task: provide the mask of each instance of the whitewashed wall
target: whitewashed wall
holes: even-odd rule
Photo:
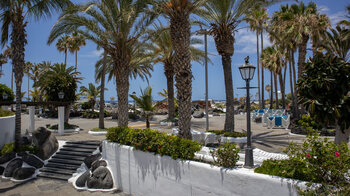
[[[141,195],[145,196],[150,195],[185,196],[196,195],[200,196],[213,195],[229,195],[270,196],[297,195],[295,184],[300,183],[302,186],[304,183],[289,179],[254,173],[253,170],[243,168],[235,169],[226,169],[199,162],[174,160],[170,157],[166,156],[155,155],[151,153],[135,150],[131,147],[103,141],[103,158],[108,161],[109,167],[113,173],[114,183],[116,187],[126,193],[131,194],[136,196]]]
[[[15,127],[15,115],[11,116],[5,117],[0,117],[0,149],[1,149],[3,145],[11,142],[14,141]]]

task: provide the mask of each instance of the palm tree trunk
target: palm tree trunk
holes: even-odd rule
[[[302,41],[300,45],[299,46],[298,51],[299,49],[298,53],[299,51],[298,60],[298,79],[301,78],[302,74],[302,73],[304,70],[305,65],[306,53],[307,43],[309,39],[309,36],[307,35],[303,35],[302,37]]]
[[[25,66],[24,55],[25,57],[25,44],[27,43],[25,29],[26,24],[23,24],[23,20],[24,20],[22,16],[17,16],[17,21],[13,25],[11,37],[12,43],[11,41],[12,55],[12,62],[15,73],[16,93],[16,101],[15,124],[15,139],[14,150],[19,150],[21,146],[21,92],[22,80],[24,73],[23,71]]]
[[[148,128],[149,130],[150,126],[149,117],[147,114],[146,119],[146,128]]]
[[[271,89],[270,94],[271,92],[270,97],[270,109],[274,108],[273,107],[273,74],[271,70],[270,79]]]
[[[285,69],[284,70],[284,74],[282,78],[282,73],[279,75],[280,79],[280,84],[282,96],[282,108],[285,109],[286,109],[285,93],[286,75],[287,69],[287,65],[284,65]]]
[[[265,108],[264,92],[264,69],[263,62],[261,62],[261,76],[262,86],[261,84],[262,89],[261,94],[262,92],[262,108]],[[263,51],[263,32],[260,33],[261,37],[261,51]]]
[[[226,112],[224,130],[227,131],[234,131],[234,107],[233,103],[234,99],[233,94],[234,94],[233,87],[232,75],[231,64],[231,56],[229,55],[222,55],[222,62],[224,73],[225,88],[226,96]]]
[[[28,89],[27,93],[28,101],[30,100],[29,93],[30,84],[30,80],[29,73],[28,74]]]
[[[295,63],[294,52],[295,52],[293,49],[292,56],[293,72],[293,76],[294,92],[293,100],[294,106],[293,108],[294,112],[294,118],[298,118],[298,110],[297,95],[297,91],[296,80],[297,82],[296,76],[296,72]]]
[[[121,127],[127,127],[128,125],[128,102],[129,82],[129,68],[127,62],[125,62],[125,58],[119,58],[114,61],[118,63],[115,65],[119,68],[117,69],[116,70],[116,84],[118,99],[118,112],[117,110],[118,118],[118,126]]]
[[[257,72],[258,78],[257,76],[258,82],[258,92],[259,104],[259,108],[262,108],[261,96],[260,91],[260,66],[259,59],[260,61],[259,46],[259,31],[256,31],[257,45]]]
[[[168,118],[170,119],[174,119],[175,115],[175,110],[174,93],[174,69],[172,64],[170,63],[166,63],[164,67],[165,69],[165,74],[167,81],[168,102]]]
[[[79,51],[76,51],[75,54],[75,71],[77,71],[77,52]]]
[[[189,47],[190,45],[190,29],[189,14],[185,12],[181,12],[170,18],[170,29],[171,39],[173,44],[174,50],[174,59],[175,77],[177,92],[178,100],[179,122],[179,136],[188,139],[192,139],[192,135],[190,131],[191,127],[191,123],[192,89],[192,81],[191,62],[190,64],[191,59]]]
[[[100,100],[100,104],[99,121],[99,127],[100,129],[104,129],[104,98],[105,82],[105,75],[106,59],[107,54],[108,53],[104,52],[104,57],[101,78],[101,85]]]
[[[67,64],[67,47],[65,50],[65,64]]]
[[[65,109],[64,122],[67,123],[69,122],[69,118],[70,114],[71,104],[67,104],[69,105],[66,105]]]
[[[277,73],[274,72],[273,74],[274,76],[275,92],[276,104],[276,109],[279,109],[279,105],[278,94],[278,88],[277,77]]]
[[[12,62],[12,66],[11,79],[11,89],[13,92],[13,85],[14,71],[14,67]],[[11,111],[15,111],[13,109],[13,104],[11,104]]]
[[[293,64],[291,58],[293,57],[291,57],[293,53],[291,52],[293,51],[289,51],[290,58],[289,63],[289,73],[290,83],[291,99],[292,103],[291,105],[293,115],[294,113],[294,107],[295,105],[294,100],[294,89],[293,84],[292,69]]]

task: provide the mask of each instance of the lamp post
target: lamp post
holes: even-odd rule
[[[8,95],[5,91],[2,96],[4,101],[8,99]]]
[[[208,107],[208,65],[207,58],[208,60],[207,49],[207,37],[208,31],[206,29],[202,29],[202,26],[199,27],[201,28],[198,32],[197,30],[197,34],[204,34],[205,48],[205,104],[206,122],[206,129],[208,132],[209,128],[209,124]]]
[[[246,98],[247,118],[247,146],[245,150],[245,162],[244,166],[250,168],[254,166],[253,153],[251,137],[251,131],[250,112],[250,97],[249,92],[250,86],[249,82],[253,79],[255,68],[253,65],[249,64],[249,57],[248,55],[245,59],[245,64],[239,67],[239,69],[242,79],[246,81],[246,91],[247,93]]]
[[[65,96],[64,91],[63,93],[62,91],[58,93],[58,96],[61,101],[64,99],[64,94]]]
[[[134,114],[136,114],[136,110],[135,112],[136,108],[136,100],[134,100],[133,109]],[[131,94],[134,96],[136,96],[136,92],[135,91]]]

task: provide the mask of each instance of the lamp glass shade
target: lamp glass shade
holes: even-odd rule
[[[58,95],[59,99],[63,99],[64,97],[64,91],[63,93],[62,91],[58,93]]]
[[[7,93],[3,93],[2,98],[3,96],[3,100],[9,99],[8,98],[8,94]]]
[[[253,65],[249,64],[245,64],[240,67],[239,68],[241,76],[243,80],[252,80],[254,76],[255,69],[256,69]]]

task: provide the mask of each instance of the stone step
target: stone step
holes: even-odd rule
[[[51,158],[65,159],[69,160],[73,160],[84,161],[86,157],[84,156],[80,156],[74,155],[76,156],[68,155],[57,154],[55,155]]]
[[[46,163],[45,168],[56,168],[70,170],[76,171],[76,169],[80,166],[74,165],[65,164],[59,163],[52,163],[52,162],[47,164]]]
[[[66,151],[81,152],[91,153],[96,150],[90,149],[79,148],[71,147],[63,147],[59,150],[62,151]]]
[[[76,172],[75,171],[75,170],[60,169],[58,168],[50,168],[46,167],[39,170],[41,172],[50,173],[54,173],[66,175],[71,175]]]
[[[67,141],[66,144],[77,144],[88,145],[99,146],[101,142],[99,141]]]
[[[88,152],[81,152],[65,151],[60,151],[55,154],[58,155],[56,154],[65,155],[79,156],[86,157],[92,154]]]
[[[84,162],[82,161],[73,160],[63,159],[53,158],[51,159],[47,162],[54,163],[58,163],[71,165],[75,165],[79,166]]]
[[[72,177],[71,173],[70,175],[59,174],[55,173],[41,172],[43,173],[40,173],[36,176],[38,177],[47,178],[61,180],[67,181],[68,179]]]
[[[75,144],[66,144],[62,147],[78,148],[89,149],[96,150],[98,147],[99,146],[89,145]]]

